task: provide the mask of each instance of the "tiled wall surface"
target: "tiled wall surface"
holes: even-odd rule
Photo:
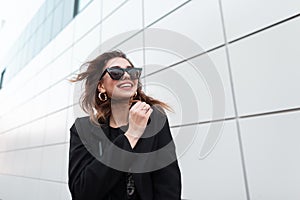
[[[300,138],[300,61],[299,57],[300,45],[300,0],[266,0],[262,1],[254,0],[166,0],[162,1],[154,0],[94,0],[80,13],[32,60],[0,92],[0,200],[71,200],[67,185],[69,129],[77,117],[85,114],[78,111],[78,91],[74,91],[75,86],[67,80],[91,54],[113,48],[124,49],[136,65],[144,68],[142,80],[146,93],[165,101],[171,105],[176,113],[168,113],[173,135],[178,146],[178,156],[182,172],[183,188],[182,199],[229,200],[296,200],[300,199],[300,152],[298,142]],[[162,37],[153,38],[150,30],[164,30],[180,34],[194,42],[195,46],[185,46],[181,40],[170,41],[185,50],[183,55],[176,54],[169,49],[150,48],[148,44],[162,44],[166,38]],[[205,72],[212,68],[222,84],[223,98],[215,95],[213,89],[216,83],[209,82]],[[200,153],[208,140],[212,138],[210,128],[222,123],[224,119],[221,130],[217,133],[208,155],[201,157]],[[185,147],[180,146],[182,141],[176,140],[179,133],[193,138]],[[215,103],[224,106],[224,116],[214,115]],[[130,47],[133,41],[140,49],[133,51]],[[106,46],[98,47],[115,36]],[[192,63],[200,63],[197,67]]]

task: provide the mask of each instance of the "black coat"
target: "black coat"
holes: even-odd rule
[[[144,156],[142,160],[137,160],[134,158],[125,160],[119,159],[118,162],[123,164],[124,169],[129,171],[133,167],[147,166],[151,165],[156,170],[140,173],[133,173],[134,182],[139,195],[142,200],[177,200],[181,199],[181,179],[180,170],[176,159],[175,146],[170,131],[168,120],[164,114],[165,120],[162,119],[162,114],[155,108],[150,117],[151,121],[146,128],[143,136],[149,134],[147,138],[140,138],[133,150],[126,136],[122,134],[110,142],[107,142],[107,138],[111,139],[109,128],[109,120],[98,127],[91,122],[88,117],[77,118],[70,129],[71,135],[70,139],[69,162],[69,187],[73,200],[109,200],[112,191],[118,191],[118,188],[115,188],[124,173],[118,170],[107,166],[107,163],[114,162],[112,158],[120,157],[120,152],[116,152],[115,148],[116,146],[129,152],[144,153],[153,152],[167,146],[167,151],[161,155],[161,153],[155,154],[157,162],[153,162],[153,158],[149,164],[147,156]],[[151,134],[151,124],[152,128],[157,126],[163,121],[161,130],[155,135]],[[161,168],[159,162],[169,160],[169,164]],[[99,162],[102,158],[106,162]]]

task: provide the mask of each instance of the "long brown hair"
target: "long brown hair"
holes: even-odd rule
[[[114,51],[106,52],[100,55],[93,60],[87,62],[80,66],[81,70],[85,67],[88,68],[83,72],[76,75],[78,76],[68,81],[75,82],[85,80],[85,89],[84,93],[80,96],[80,105],[83,110],[90,116],[91,121],[97,124],[101,123],[105,123],[107,119],[111,116],[111,99],[108,97],[106,101],[100,101],[98,96],[99,92],[98,89],[99,79],[102,73],[104,68],[109,60],[118,57],[124,58],[130,63],[132,67],[134,67],[132,63],[126,56],[124,53],[118,50],[119,51]],[[146,95],[142,90],[142,85],[140,81],[138,81],[137,93],[129,103],[134,102],[139,100],[145,102],[151,106],[156,105],[163,113],[163,109],[171,110],[170,106],[163,102]],[[95,114],[95,110],[97,111]]]

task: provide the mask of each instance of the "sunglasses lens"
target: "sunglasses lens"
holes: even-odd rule
[[[141,69],[139,68],[124,69],[122,68],[111,68],[107,70],[109,71],[108,72],[110,76],[113,80],[120,80],[124,74],[126,70],[126,72],[130,75],[130,77],[132,80],[139,79],[139,78],[141,74]]]
[[[112,79],[117,80],[122,79],[120,78],[124,75],[124,71],[120,69],[113,69],[109,70],[109,73]]]
[[[139,78],[141,74],[141,70],[134,68],[133,68],[128,71],[128,72],[132,80],[133,79],[134,80],[135,79],[139,79]]]

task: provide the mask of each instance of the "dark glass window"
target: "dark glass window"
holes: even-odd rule
[[[75,0],[74,7],[74,12],[73,17],[74,17],[79,13],[91,2],[93,1],[91,0]]]
[[[2,88],[3,84],[4,76],[6,69],[4,69],[1,74],[0,85],[0,90]]]

